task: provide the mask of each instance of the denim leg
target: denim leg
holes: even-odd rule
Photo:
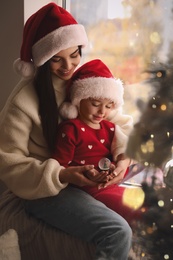
[[[77,237],[85,241],[93,243],[96,245],[96,254],[95,259],[122,260],[127,260],[131,242],[132,232],[127,222],[119,215],[105,206],[104,204],[98,201],[88,194],[79,189],[69,186],[61,191],[57,196],[41,199],[29,201],[25,201],[24,205],[27,211],[31,214],[49,224],[67,233]]]

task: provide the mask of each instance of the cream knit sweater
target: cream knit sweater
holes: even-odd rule
[[[40,119],[38,112],[38,99],[31,80],[21,80],[12,92],[0,114],[0,178],[14,194],[25,199],[34,199],[57,195],[68,184],[62,184],[59,179],[59,172],[63,167],[55,160],[50,158],[44,137],[43,137]],[[112,121],[119,124],[117,128],[117,135],[121,137],[121,141],[112,146],[115,159],[117,155],[125,150],[126,141],[132,126],[132,118],[122,114],[121,109],[113,112],[111,120]],[[53,77],[53,81],[58,105],[60,105],[64,99],[65,91],[64,82],[61,80]]]

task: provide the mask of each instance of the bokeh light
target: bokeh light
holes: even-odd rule
[[[126,188],[123,195],[123,204],[135,210],[136,210],[141,207],[144,201],[145,195],[142,189],[143,188],[137,187],[133,187],[135,188]]]

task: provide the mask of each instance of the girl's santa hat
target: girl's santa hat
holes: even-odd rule
[[[67,89],[67,100],[62,104],[60,108],[60,112],[61,116],[65,119],[72,119],[78,117],[78,110],[80,103],[81,99],[96,98],[105,98],[110,100],[114,102],[114,107],[117,108],[123,105],[123,98],[124,90],[122,82],[120,79],[115,79],[107,66],[99,59],[95,59],[88,62],[83,65],[76,70],[73,75],[68,84]]]
[[[29,18],[26,23],[24,27],[23,37],[23,41],[20,53],[20,59],[17,59],[14,63],[14,70],[22,76],[25,77],[30,77],[34,75],[36,67],[38,67],[42,65],[57,53],[65,49],[75,46],[80,46],[84,47],[87,43],[87,36],[83,25],[77,23],[71,14],[64,9],[60,7],[54,3],[49,3],[40,9]]]

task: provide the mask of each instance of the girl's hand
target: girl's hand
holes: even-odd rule
[[[123,179],[128,167],[129,167],[131,160],[128,158],[127,158],[117,161],[116,165],[111,164],[111,171],[109,175],[107,176],[109,177],[108,181],[99,185],[98,184],[98,188],[104,188],[110,185],[115,184],[119,184]]]

